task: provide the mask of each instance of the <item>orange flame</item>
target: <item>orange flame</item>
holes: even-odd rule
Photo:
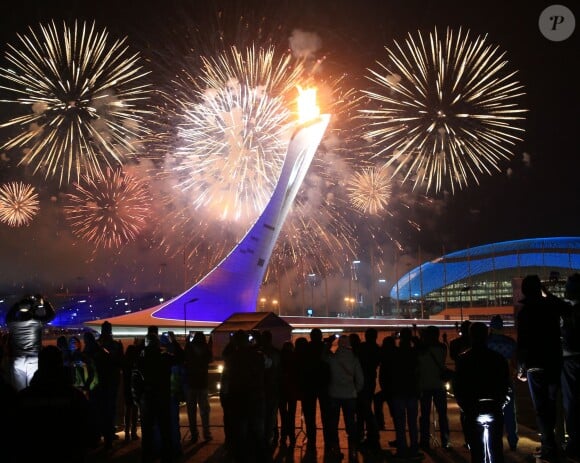
[[[320,109],[316,102],[316,88],[310,88],[302,89],[299,85],[298,87],[299,95],[297,100],[298,112],[298,120],[299,124],[301,124],[314,119],[320,115]]]

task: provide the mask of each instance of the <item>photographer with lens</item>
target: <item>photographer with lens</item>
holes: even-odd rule
[[[44,326],[55,318],[55,311],[52,305],[40,295],[26,297],[14,304],[7,314],[6,319],[9,331],[9,339],[11,366],[10,371],[12,384],[19,391],[27,387],[38,368],[38,356],[42,346],[42,331]]]

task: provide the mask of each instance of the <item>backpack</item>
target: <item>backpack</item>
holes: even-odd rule
[[[75,362],[73,365],[73,385],[78,388],[84,391],[90,391],[94,390],[99,383],[99,380],[96,368],[91,360],[87,360],[86,362]]]

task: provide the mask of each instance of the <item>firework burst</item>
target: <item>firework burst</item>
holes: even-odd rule
[[[364,109],[362,115],[368,123],[367,135],[379,149],[375,156],[388,156],[387,165],[395,167],[393,174],[404,173],[404,180],[414,177],[414,188],[421,184],[428,191],[433,188],[437,193],[447,184],[453,191],[466,187],[470,178],[478,184],[478,175],[499,170],[498,163],[513,156],[513,149],[523,129],[518,127],[525,110],[518,107],[517,100],[523,93],[521,84],[514,80],[515,72],[507,71],[508,63],[500,49],[488,43],[486,37],[472,38],[469,32],[447,30],[443,39],[435,29],[427,38],[419,32],[415,38],[410,33],[404,44],[395,43],[393,48],[387,48],[388,60],[386,64],[378,63],[379,70],[370,70],[369,80],[378,86],[376,91],[364,91],[367,97],[381,106],[377,109]]]
[[[350,216],[345,213],[345,199],[340,185],[326,180],[320,165],[311,166],[314,171],[307,176],[281,231],[273,252],[269,272],[279,273],[281,269],[301,272],[305,275],[312,273],[319,275],[329,275],[342,272],[346,260],[356,255],[356,231]],[[270,275],[266,275],[265,282],[269,279]]]
[[[386,166],[382,165],[381,166],[364,168],[360,171],[354,173],[353,177],[347,186],[350,200],[353,207],[365,214],[375,215],[385,211],[390,201],[392,188],[392,179]]]
[[[18,227],[29,224],[38,212],[39,208],[38,194],[35,191],[34,187],[20,182],[11,182],[0,187],[0,221],[7,224],[12,227]]]
[[[24,154],[19,163],[34,166],[34,173],[41,170],[46,177],[58,177],[61,184],[84,175],[100,174],[105,166],[118,166],[134,154],[137,142],[148,130],[143,124],[143,118],[147,111],[138,107],[149,95],[148,86],[140,81],[147,74],[139,64],[139,55],[129,54],[125,39],[112,41],[107,31],[85,23],[60,28],[53,22],[47,25],[40,25],[39,33],[30,28],[28,35],[19,35],[19,46],[10,45],[5,57],[11,67],[0,70],[0,78],[6,82],[2,87],[16,94],[16,98],[7,101],[27,106],[31,113],[12,118],[0,127],[19,126],[23,130],[4,144],[3,149],[21,148]]]
[[[346,157],[352,157],[353,150],[344,150],[341,126],[351,117],[339,117],[354,109],[360,100],[360,93],[345,88],[344,77],[337,78],[310,75],[304,62],[269,47],[252,46],[234,47],[185,60],[180,75],[171,77],[172,86],[164,91],[166,98],[159,112],[162,130],[153,152],[158,154],[155,164],[162,164],[162,170],[156,178],[176,186],[171,192],[163,191],[158,197],[165,198],[163,208],[171,218],[172,225],[162,224],[157,227],[155,240],[169,256],[183,255],[191,278],[201,277],[231,251],[266,205],[276,185],[284,159],[290,134],[296,125],[295,101],[298,95],[297,86],[318,88],[318,101],[323,111],[333,113],[333,124],[311,167],[295,205],[287,218],[272,257],[272,268],[268,270],[267,279],[282,268],[296,267],[296,261],[312,261],[311,271],[328,274],[343,268],[345,259],[342,254],[353,255],[354,229],[349,219],[334,202],[338,196],[345,205],[342,177],[346,173],[335,166],[348,164]],[[339,151],[346,154],[344,159],[336,155]],[[319,198],[326,198],[328,204],[319,202]],[[307,204],[303,204],[301,198],[307,198]]]
[[[291,67],[289,55],[276,60],[273,48],[257,51],[251,47],[242,52],[234,47],[227,52],[212,58],[202,58],[202,65],[198,75],[187,73],[183,78],[177,92],[181,106],[178,112],[178,144],[175,157],[168,162],[174,163],[173,170],[179,177],[178,188],[188,191],[195,207],[211,211],[213,216],[222,220],[252,220],[264,208],[274,188],[282,166],[290,130],[294,123],[288,103],[291,94],[296,95],[295,88],[301,73],[300,66]]]
[[[75,184],[75,192],[67,195],[68,204],[64,208],[66,218],[70,225],[75,236],[92,243],[97,247],[110,248],[118,248],[124,244],[135,240],[146,227],[150,212],[151,200],[146,185],[140,180],[133,176],[118,169],[114,170],[109,169],[101,176],[93,178],[84,176],[82,184]]]

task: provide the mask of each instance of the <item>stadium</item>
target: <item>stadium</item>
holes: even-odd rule
[[[580,237],[554,237],[526,239],[488,244],[447,254],[429,262],[423,263],[398,279],[390,292],[392,314],[407,316],[455,318],[488,318],[490,314],[513,315],[514,307],[521,297],[520,288],[521,279],[529,274],[537,274],[551,293],[562,297],[566,279],[570,274],[580,271]]]

